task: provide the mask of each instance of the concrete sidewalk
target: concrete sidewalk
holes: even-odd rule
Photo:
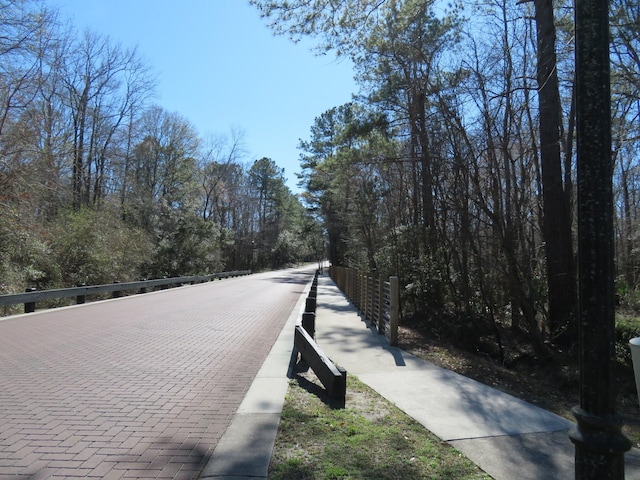
[[[568,437],[571,421],[461,375],[436,366],[389,345],[385,337],[379,334],[365,322],[327,275],[320,275],[318,285],[316,319],[316,340],[321,349],[336,363],[403,410],[433,433],[460,451],[496,480],[574,479],[574,448]],[[202,475],[201,479],[232,480],[266,478],[288,382],[286,375],[292,358],[294,327],[301,317],[308,291],[307,287],[239,409],[231,425],[219,443]],[[640,480],[640,452],[635,449],[626,454],[626,479]]]
[[[433,433],[460,451],[496,480],[574,479],[574,447],[567,435],[572,422],[538,407],[473,380],[422,360],[399,349],[389,346],[385,337],[369,326],[327,276],[320,276],[318,290],[318,306],[316,314],[316,342],[330,358],[411,416]],[[635,449],[626,454],[626,479],[640,479],[640,452]]]

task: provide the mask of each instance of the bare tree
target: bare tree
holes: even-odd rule
[[[120,129],[126,119],[130,117],[131,109],[141,104],[151,90],[153,84],[148,75],[148,67],[139,59],[135,50],[125,50],[117,44],[113,44],[109,38],[87,30],[79,41],[69,46],[64,58],[64,81],[68,106],[72,121],[74,135],[73,142],[73,171],[72,176],[73,206],[77,209],[84,205],[99,203],[103,197],[108,173],[108,152],[113,142],[115,133]]]
[[[201,216],[206,220],[212,217],[222,226],[226,228],[228,226],[227,215],[228,206],[231,202],[232,191],[234,190],[232,177],[235,169],[241,165],[242,160],[246,154],[244,143],[244,132],[237,128],[232,128],[229,135],[211,135],[204,141],[198,167],[202,192]]]

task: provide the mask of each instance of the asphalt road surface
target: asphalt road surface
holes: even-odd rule
[[[108,479],[135,478],[160,478],[187,479],[196,478],[231,420],[250,385],[308,282],[312,280],[314,268],[310,267],[254,275],[100,302],[0,319],[0,480],[72,478],[76,477]]]

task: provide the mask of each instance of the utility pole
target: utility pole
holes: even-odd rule
[[[611,149],[611,120],[608,0],[575,0],[576,52],[577,183],[579,297],[580,387],[580,405],[572,410],[578,425],[568,434],[575,445],[575,480],[624,480],[624,453],[631,448],[631,443],[621,432],[622,423],[616,413],[615,348],[614,248],[613,227],[613,165]]]

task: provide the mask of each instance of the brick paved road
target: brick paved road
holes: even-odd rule
[[[308,281],[312,278],[312,269],[255,275],[69,308],[15,317],[0,321],[0,480],[88,477],[107,479],[134,478],[196,478],[226,428]]]

